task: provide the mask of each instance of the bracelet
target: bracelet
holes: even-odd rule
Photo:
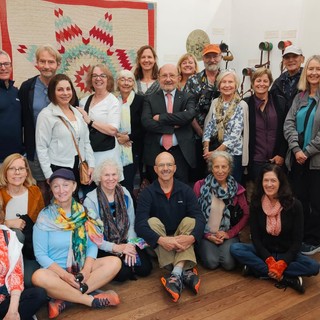
[[[95,121],[93,120],[91,120],[88,125],[90,127],[92,127],[93,122]]]

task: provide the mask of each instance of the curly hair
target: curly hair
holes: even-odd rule
[[[279,189],[277,195],[277,197],[282,207],[286,210],[290,208],[293,204],[293,196],[287,177],[282,168],[274,164],[269,163],[265,165],[262,169],[255,183],[255,186],[251,201],[251,205],[254,209],[261,206],[261,198],[265,193],[263,187],[263,179],[264,175],[268,172],[274,172],[277,177],[279,181]]]

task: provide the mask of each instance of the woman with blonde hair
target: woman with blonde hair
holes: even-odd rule
[[[302,254],[311,255],[320,251],[320,200],[319,196],[320,174],[320,110],[319,106],[320,102],[320,55],[313,55],[307,61],[301,75],[298,87],[302,92],[297,94],[293,101],[292,105],[288,112],[284,125],[284,135],[288,143],[288,150],[286,158],[286,164],[288,168],[294,194],[302,203],[304,214],[304,236],[302,248]]]
[[[184,53],[179,59],[177,65],[178,70],[181,77],[181,79],[178,86],[179,90],[183,90],[184,87],[189,77],[193,75],[199,71],[198,68],[198,64],[195,56],[191,53]]]
[[[40,190],[32,176],[30,168],[27,159],[18,153],[15,153],[5,158],[4,162],[0,168],[0,194],[3,200],[4,224],[9,228],[15,232],[20,242],[24,244],[22,251],[23,252],[25,268],[25,282],[26,286],[31,286],[31,278],[32,274],[39,266],[35,260],[32,239],[33,226],[37,219],[39,212],[44,208],[44,201]]]

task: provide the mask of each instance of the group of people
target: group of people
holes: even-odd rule
[[[302,276],[318,275],[319,263],[307,256],[320,251],[320,205],[316,190],[320,183],[319,137],[320,55],[311,56],[302,69],[304,58],[300,48],[292,45],[283,50],[283,63],[286,69],[274,83],[270,69],[258,68],[251,77],[253,95],[242,100],[238,93],[239,79],[234,69],[220,70],[222,55],[219,45],[209,44],[203,48],[204,71],[198,71],[197,59],[190,53],[183,55],[177,65],[167,64],[158,68],[156,50],[147,45],[138,49],[135,71],[121,70],[114,79],[108,67],[102,64],[91,66],[87,78],[87,87],[92,93],[79,101],[71,79],[63,74],[56,74],[61,62],[61,55],[49,45],[39,47],[36,52],[36,65],[40,74],[24,82],[18,91],[10,79],[12,64],[8,54],[0,49],[0,113],[1,117],[0,180],[1,233],[3,264],[3,271],[0,275],[0,312],[5,319],[14,319],[19,312],[21,319],[30,319],[42,305],[48,302],[50,318],[55,318],[70,304],[79,303],[96,309],[120,304],[117,292],[99,290],[112,280],[121,281],[150,275],[152,268],[152,256],[157,257],[160,267],[168,271],[160,281],[174,302],[178,301],[185,286],[197,295],[201,281],[196,267],[198,258],[205,268],[232,270],[240,263],[244,275],[275,279],[277,287],[291,287],[299,292],[304,293]],[[240,243],[239,233],[249,222],[252,244]],[[85,160],[88,165],[89,184],[81,184],[79,166]],[[137,176],[142,186],[138,198],[134,190]],[[37,296],[37,305],[27,302]],[[16,279],[17,286],[13,286],[10,277]]]

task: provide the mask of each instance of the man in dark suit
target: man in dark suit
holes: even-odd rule
[[[152,181],[157,178],[153,168],[156,156],[161,152],[166,151],[170,153],[174,158],[177,165],[175,176],[182,181],[188,182],[188,177],[189,167],[194,168],[196,164],[195,151],[195,143],[191,123],[195,115],[195,98],[189,93],[179,91],[177,88],[180,78],[176,65],[171,64],[166,64],[160,68],[158,75],[161,90],[145,98],[142,116],[142,123],[146,131],[144,149],[144,162],[147,167],[148,178]]]

